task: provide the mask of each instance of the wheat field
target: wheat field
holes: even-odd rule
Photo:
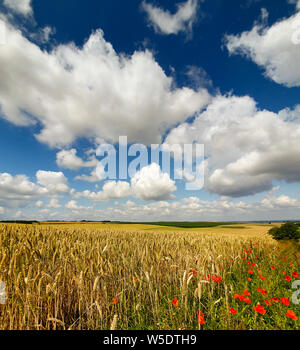
[[[263,224],[245,224],[243,229],[238,227],[221,227],[187,230],[146,225],[74,224],[32,225],[1,224],[0,229],[0,279],[6,284],[7,302],[0,307],[0,330],[85,330],[89,329],[154,330],[188,330],[192,329],[211,330],[299,329],[299,305],[292,304],[292,282],[297,280],[300,258],[298,246],[275,242],[267,233],[271,225]]]

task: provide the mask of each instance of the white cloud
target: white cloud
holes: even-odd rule
[[[41,201],[37,201],[35,204],[36,207],[40,208],[45,204]]]
[[[118,141],[119,135],[128,135],[128,142],[140,142],[144,144],[159,143],[164,132],[176,124],[185,120],[207,104],[210,98],[206,89],[193,90],[187,87],[177,88],[172,77],[168,77],[156,61],[150,51],[136,51],[131,56],[116,53],[111,44],[104,39],[102,30],[98,30],[92,34],[82,48],[76,47],[74,43],[56,46],[51,52],[43,51],[37,46],[22,36],[21,32],[6,23],[6,38],[7,44],[2,47],[0,53],[0,103],[1,115],[12,124],[27,126],[38,122],[42,129],[36,137],[40,141],[52,146],[62,147],[70,144],[78,138],[83,137],[90,139],[107,139],[106,141]]]
[[[200,113],[191,124],[185,123],[172,130],[164,142],[169,144],[198,142],[205,145],[205,189],[223,195],[236,197],[253,194],[271,189],[273,180],[283,180],[287,182],[300,182],[300,166],[299,162],[300,154],[299,144],[300,130],[300,105],[293,110],[286,109],[277,114],[264,110],[257,109],[255,101],[249,97],[217,96],[204,112]]]
[[[261,24],[257,24],[249,31],[244,32],[239,35],[230,35],[226,36],[226,44],[227,48],[231,54],[241,54],[245,55],[252,60],[258,65],[264,68],[266,76],[277,83],[292,87],[300,86],[300,12],[291,17],[277,22],[270,27],[265,26]]]
[[[75,194],[76,197],[84,197],[91,200],[98,201],[103,201],[123,198],[131,196],[147,201],[154,200],[163,200],[175,198],[172,192],[176,191],[175,181],[171,180],[168,174],[161,171],[160,167],[155,163],[153,163],[143,168],[135,174],[130,183],[123,181],[107,181],[103,186],[102,190],[96,193],[88,190]]]
[[[3,214],[4,212],[5,211],[3,207],[0,207],[0,214]]]
[[[66,208],[74,211],[83,210],[87,210],[91,208],[91,207],[78,206],[77,202],[74,200],[70,200],[65,206]]]
[[[56,209],[61,207],[61,205],[60,205],[58,200],[54,198],[52,198],[48,204],[47,207],[50,208],[56,208]]]
[[[21,14],[25,16],[29,16],[32,15],[33,11],[31,5],[31,0],[4,0],[3,3],[6,7],[17,13]]]
[[[56,172],[39,170],[36,174],[37,182],[42,186],[47,189],[48,193],[51,194],[59,194],[68,193],[70,190],[68,186],[68,183],[67,179],[62,172]]]
[[[97,161],[95,157],[85,162],[81,158],[76,155],[77,151],[76,149],[71,149],[69,150],[63,150],[57,153],[56,158],[56,162],[58,166],[64,168],[73,170],[77,170],[84,167],[93,167],[97,165]]]
[[[197,10],[198,6],[198,0],[187,0],[186,2],[178,3],[177,6],[177,10],[175,14],[172,14],[168,11],[162,9],[144,1],[142,3],[142,9],[147,13],[148,19],[151,24],[154,28],[156,32],[167,35],[172,34],[176,34],[182,31],[192,30],[192,26],[196,19]]]
[[[13,176],[8,173],[0,173],[0,204],[9,207],[13,207],[24,206],[30,201],[34,200],[38,195],[42,195],[45,193],[45,189],[43,189],[35,184],[29,180],[27,176],[23,175],[19,175]]]
[[[143,168],[138,172],[134,176],[131,180],[131,186],[135,196],[138,198],[148,201],[151,200],[161,200],[174,199],[175,197],[172,193],[177,189],[175,185],[175,181],[171,180],[168,174],[162,172],[158,164],[153,163]]]

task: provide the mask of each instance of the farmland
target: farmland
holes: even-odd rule
[[[167,227],[147,224],[86,223],[46,224],[36,225],[0,224],[0,279],[6,283],[7,303],[1,306],[0,317],[0,329],[32,329],[36,330],[81,329],[149,329],[168,330],[191,329],[212,330],[299,329],[299,305],[292,303],[292,282],[298,279],[300,256],[298,246],[294,244],[276,242],[266,232],[274,225],[266,224],[234,224],[200,228]]]

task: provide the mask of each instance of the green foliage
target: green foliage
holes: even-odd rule
[[[279,227],[273,227],[273,228],[269,230],[269,234],[276,240],[298,240],[300,237],[299,227],[298,225],[294,223],[289,222],[284,224]]]

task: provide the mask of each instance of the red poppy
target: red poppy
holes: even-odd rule
[[[249,283],[252,279],[250,278],[248,278]]]
[[[286,257],[285,259],[284,257],[283,261],[287,261]]]
[[[204,325],[205,323],[204,317],[204,313],[203,313],[198,310],[197,313],[198,318],[198,322],[200,325]]]
[[[299,318],[295,315],[294,311],[290,310],[288,310],[286,314],[286,316],[293,319],[293,320],[297,320]]]
[[[175,298],[172,300],[172,304],[176,307],[178,306],[178,300],[179,299]]]
[[[253,271],[251,270],[248,271],[249,274],[253,274]]]
[[[236,294],[235,293],[234,298],[241,300],[239,301],[243,301],[245,298],[245,296],[244,295]]]
[[[290,262],[290,266],[293,266],[292,262],[291,264]]]
[[[243,301],[249,304],[251,304],[251,299],[246,297],[246,298],[243,299]]]
[[[269,299],[272,301],[270,302],[277,303],[279,302],[279,299],[277,298],[276,298]]]
[[[260,288],[257,288],[257,292],[259,292],[263,294],[263,295],[267,295],[268,293],[268,292]]]
[[[292,275],[293,277],[298,278],[299,276],[300,275],[296,272],[293,272]]]
[[[210,275],[208,274],[204,276],[205,281],[206,280],[209,280],[210,279]]]
[[[261,275],[259,273],[259,276],[262,281],[266,280],[266,278],[265,278]]]
[[[190,274],[193,274],[191,275],[196,276],[197,274],[198,273],[194,270],[190,270]]]
[[[271,304],[271,302],[270,301],[266,299],[266,300],[263,301],[267,304],[266,305],[270,306]]]
[[[222,280],[220,276],[212,276],[212,280],[217,283],[220,283]]]
[[[251,263],[250,267],[253,268],[255,265],[255,263]]]
[[[116,304],[117,302],[117,298],[113,298],[112,300],[112,304]]]
[[[290,280],[291,282],[291,277],[289,276],[285,276],[285,280],[289,282]]]
[[[286,275],[286,272],[283,272],[283,275]]]
[[[274,270],[276,268],[274,266],[270,266],[272,267],[270,268]]]
[[[253,307],[256,312],[264,315],[266,312],[266,311],[262,305],[259,304]]]
[[[246,290],[244,290],[243,294],[249,296],[250,294],[250,292]]]
[[[229,308],[230,313],[234,315],[234,314],[238,313],[238,311],[231,307],[230,310]]]
[[[281,299],[281,303],[287,306],[290,304],[289,299],[285,297],[282,297]]]

